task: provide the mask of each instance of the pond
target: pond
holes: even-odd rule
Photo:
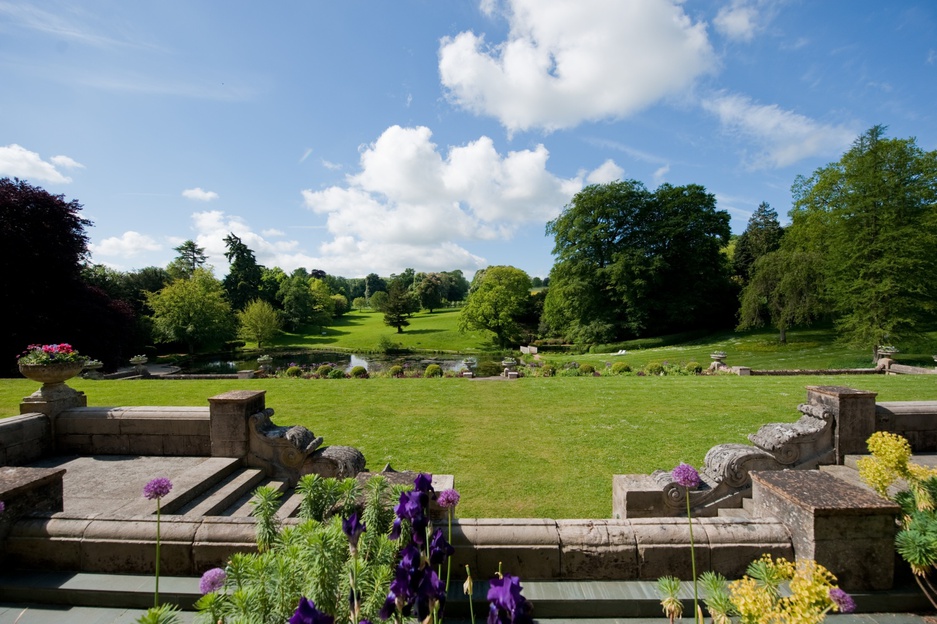
[[[421,370],[430,364],[436,363],[445,371],[457,371],[475,366],[475,358],[460,356],[434,356],[423,354],[400,356],[387,356],[376,354],[358,354],[343,352],[309,351],[279,355],[272,355],[274,369],[285,368],[294,365],[314,368],[325,363],[348,372],[355,366],[362,366],[370,372],[382,372],[394,365]],[[195,358],[183,366],[182,374],[235,373],[239,370],[254,370],[258,368],[257,358],[247,359],[223,359],[216,356],[209,358]]]

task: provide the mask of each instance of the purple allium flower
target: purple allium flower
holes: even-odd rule
[[[678,484],[689,489],[696,489],[700,484],[700,477],[695,468],[685,463],[682,463],[673,469],[672,474],[673,480]]]
[[[5,510],[5,503],[2,501],[0,501],[0,513],[3,513]]]
[[[221,568],[212,568],[204,573],[201,578],[199,587],[202,594],[206,594],[219,591],[224,585],[227,577],[225,571]]]
[[[323,613],[317,610],[313,602],[304,597],[301,597],[297,608],[292,617],[288,620],[289,624],[334,624],[334,616]]]
[[[838,587],[830,588],[829,597],[836,606],[839,612],[844,613],[850,613],[854,611],[856,607],[856,605],[852,597],[846,592]]]
[[[143,492],[144,497],[151,500],[159,499],[169,494],[172,488],[172,483],[168,478],[160,477],[152,480],[145,485]]]
[[[342,520],[342,528],[349,540],[352,549],[356,549],[360,535],[367,528],[365,523],[359,521],[357,512],[353,512],[348,518]]]
[[[454,508],[459,503],[460,495],[458,491],[454,489],[446,489],[439,493],[437,497],[437,503],[440,507],[447,508]]]

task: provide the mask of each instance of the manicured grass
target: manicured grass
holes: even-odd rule
[[[714,350],[727,352],[726,363],[731,366],[747,366],[753,369],[829,369],[866,368],[872,366],[871,352],[847,347],[837,342],[831,328],[815,328],[788,332],[786,345],[778,343],[777,333],[770,330],[718,334],[680,345],[645,349],[629,349],[626,355],[613,355],[609,353],[573,355],[544,352],[540,357],[554,363],[573,361],[581,363],[588,362],[600,367],[606,362],[625,361],[637,370],[651,362],[687,363],[694,361],[707,368],[711,362],[710,355]],[[934,366],[930,351],[919,353],[899,353],[895,359],[902,363],[921,366]],[[930,348],[937,354],[937,339]]]
[[[520,517],[595,518],[610,517],[612,476],[619,473],[645,473],[658,469],[670,469],[682,460],[700,466],[707,450],[717,443],[747,442],[746,436],[766,422],[790,422],[800,417],[795,406],[804,400],[806,385],[843,385],[879,393],[879,400],[937,400],[937,377],[927,376],[705,377],[633,377],[527,378],[516,381],[452,379],[416,379],[318,380],[286,379],[157,381],[106,381],[70,380],[69,385],[86,393],[91,406],[171,405],[206,406],[208,397],[233,389],[265,390],[267,406],[275,409],[278,424],[304,424],[329,444],[356,446],[363,451],[373,471],[390,462],[394,468],[453,474],[463,499],[458,512],[464,517]],[[0,381],[0,414],[16,415],[20,400],[38,387],[26,379],[4,379]]]
[[[363,352],[373,352],[377,350],[381,338],[385,337],[408,349],[427,351],[441,351],[471,353],[491,348],[490,339],[485,332],[470,332],[462,333],[458,331],[459,308],[444,308],[430,313],[425,311],[414,314],[409,320],[411,324],[404,328],[404,333],[397,333],[396,328],[385,326],[382,313],[373,311],[350,312],[337,319],[333,325],[311,333],[284,333],[269,346],[276,347],[292,347],[326,349],[333,348]]]

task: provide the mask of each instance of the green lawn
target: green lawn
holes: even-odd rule
[[[471,353],[490,348],[490,339],[485,332],[470,332],[462,333],[458,331],[459,308],[445,308],[430,313],[425,311],[415,314],[409,319],[410,325],[401,333],[383,323],[383,314],[375,311],[350,312],[340,317],[329,327],[318,329],[313,333],[285,333],[272,343],[271,347],[292,347],[326,349],[335,348],[360,352],[375,352],[381,339],[385,337],[406,348],[415,350]]]
[[[304,380],[290,379],[159,381],[105,381],[71,380],[71,386],[86,392],[90,406],[165,405],[207,406],[207,397],[232,389],[266,390],[267,406],[275,409],[278,424],[303,424],[330,443],[361,448],[371,469],[379,470],[389,461],[395,468],[452,474],[463,497],[459,513],[466,517],[522,517],[593,518],[610,517],[612,475],[671,468],[682,460],[699,466],[707,450],[716,443],[746,442],[746,435],[767,422],[795,420],[807,385],[843,385],[879,393],[879,400],[937,400],[937,376],[702,377],[634,377],[528,378],[516,381],[437,379]],[[4,379],[0,381],[0,414],[16,415],[20,399],[36,389],[36,384],[24,379]]]

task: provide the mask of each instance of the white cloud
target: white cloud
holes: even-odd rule
[[[599,167],[586,176],[586,181],[590,184],[605,184],[622,179],[625,171],[612,160],[608,159]]]
[[[538,127],[548,131],[575,126],[583,121],[626,117],[691,86],[697,77],[714,69],[716,62],[703,23],[693,23],[676,0],[583,0],[575,3],[564,0],[509,0],[506,13],[511,27],[508,39],[492,46],[483,37],[467,31],[440,41],[439,66],[442,81],[452,102],[477,114],[495,116],[510,132]],[[481,8],[493,11],[491,2]]]
[[[158,251],[162,249],[161,245],[151,237],[134,231],[127,231],[119,237],[109,237],[96,244],[89,244],[89,248],[96,261],[99,256],[110,257],[130,258],[145,252]]]
[[[856,130],[845,125],[823,124],[803,115],[782,109],[776,105],[765,105],[752,102],[750,98],[740,95],[720,94],[702,101],[702,108],[717,116],[727,130],[738,135],[743,139],[752,141],[755,147],[755,154],[746,154],[746,165],[752,169],[782,168],[809,157],[836,154],[848,146],[858,134]]]
[[[322,159],[321,164],[327,169],[331,171],[336,171],[342,169],[342,164],[335,163]]]
[[[445,154],[431,140],[432,132],[426,127],[405,128],[392,125],[372,144],[362,148],[359,172],[346,177],[346,185],[302,192],[306,206],[317,214],[324,215],[331,240],[320,247],[319,266],[341,266],[346,275],[374,271],[396,272],[409,265],[419,270],[446,266],[473,269],[484,266],[484,260],[460,246],[463,241],[509,239],[520,225],[535,222],[543,223],[556,216],[583,183],[581,178],[561,179],[545,169],[549,154],[544,146],[501,154],[497,152],[491,139],[485,136],[463,145],[449,147]],[[618,166],[609,160],[598,169],[606,174],[616,172]]]
[[[670,170],[670,164],[661,167],[656,170],[653,174],[653,180],[656,187],[663,183],[667,174]]]
[[[216,192],[204,190],[197,186],[196,188],[188,189],[182,191],[183,196],[189,199],[206,202],[216,200],[220,197]]]
[[[67,156],[53,156],[48,163],[42,159],[39,154],[28,150],[17,144],[12,144],[5,146],[0,146],[0,175],[19,178],[24,180],[54,183],[71,183],[73,179],[62,174],[56,167],[70,168],[83,166]]]
[[[756,8],[743,0],[736,0],[729,5],[721,8],[713,21],[716,30],[728,38],[747,42],[752,40],[758,28],[758,14]]]

